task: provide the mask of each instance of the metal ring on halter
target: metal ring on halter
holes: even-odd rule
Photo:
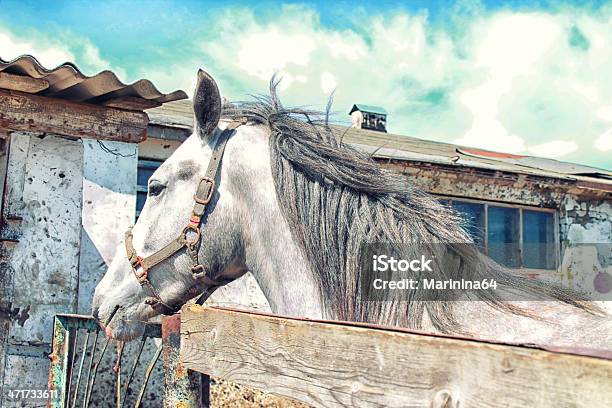
[[[192,248],[198,243],[201,237],[201,231],[199,227],[190,224],[185,227],[182,232],[182,236],[185,241],[186,245],[187,245]],[[191,230],[195,235],[196,236],[192,239],[188,239],[188,234]]]

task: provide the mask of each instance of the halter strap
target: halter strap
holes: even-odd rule
[[[148,297],[144,299],[146,303],[162,314],[174,314],[180,309],[180,305],[171,306],[164,302],[155,288],[149,280],[149,270],[172,256],[182,249],[186,249],[193,262],[192,273],[195,280],[210,287],[197,301],[202,304],[216,288],[230,282],[223,280],[216,280],[207,275],[204,266],[200,264],[198,257],[199,249],[201,242],[201,228],[207,207],[213,196],[216,186],[216,179],[227,142],[238,127],[246,123],[245,120],[231,122],[220,134],[215,144],[205,175],[200,181],[194,195],[194,204],[189,221],[178,237],[154,253],[144,258],[138,255],[133,245],[133,237],[131,228],[126,231],[124,239],[127,257],[132,267],[132,271]]]

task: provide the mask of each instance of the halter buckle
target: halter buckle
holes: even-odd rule
[[[143,263],[144,259],[140,256],[136,256],[135,260],[131,263],[135,275],[139,281],[140,282],[146,281],[148,276],[148,271],[144,265]],[[139,271],[140,268],[140,273]]]
[[[203,199],[198,197],[197,192],[194,196],[194,201],[199,204],[204,205],[208,204],[210,201],[212,197],[214,191],[215,185],[215,180],[209,177],[204,177],[200,179],[200,184],[203,182],[209,183],[210,185],[207,196]],[[199,186],[198,189],[199,191]]]

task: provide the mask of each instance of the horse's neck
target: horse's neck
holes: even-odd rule
[[[272,312],[290,316],[316,318],[328,317],[323,305],[320,293],[320,286],[302,252],[294,240],[288,224],[277,201],[270,169],[254,176],[253,180],[258,180],[257,188],[243,190],[243,194],[254,194],[245,198],[249,204],[243,215],[245,222],[245,259],[247,267],[253,274],[268,301]]]
[[[255,235],[251,245],[246,248],[246,261],[248,268],[252,272],[268,301],[272,312],[284,315],[314,318],[323,318],[325,314],[322,305],[319,286],[307,262],[292,238],[289,229],[281,215],[272,222],[260,218],[261,222],[253,226]]]

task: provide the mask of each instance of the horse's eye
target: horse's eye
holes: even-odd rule
[[[151,180],[149,183],[148,188],[148,196],[152,197],[160,195],[166,187],[166,186],[161,183],[160,182],[155,180]]]

